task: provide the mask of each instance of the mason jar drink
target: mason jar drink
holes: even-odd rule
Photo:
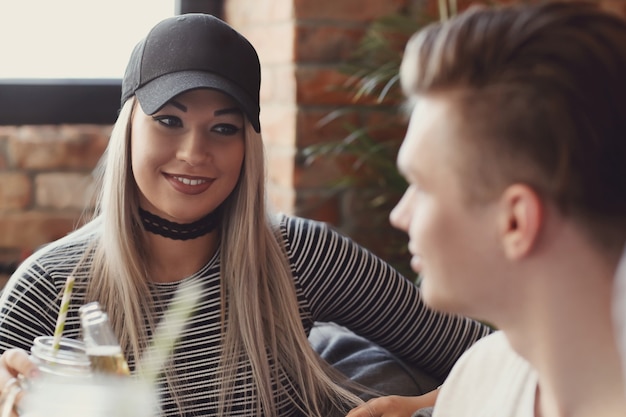
[[[27,391],[18,405],[21,417],[154,417],[159,415],[158,402],[154,394],[153,387],[131,377],[122,378],[114,374],[106,374],[94,371],[83,341],[62,338],[60,347],[56,352],[53,348],[53,337],[44,336],[36,338],[31,350],[32,358],[40,370],[40,376],[27,381],[23,388]]]
[[[54,338],[51,336],[40,336],[35,339],[31,349],[31,356],[33,361],[37,366],[43,377],[52,375],[62,377],[89,378],[91,375],[91,365],[85,349],[85,345],[82,341],[66,338],[61,338],[59,348],[54,349]]]

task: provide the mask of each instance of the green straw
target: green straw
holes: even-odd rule
[[[202,294],[195,286],[185,285],[181,285],[177,290],[163,318],[155,330],[151,343],[143,355],[137,368],[139,375],[152,385],[154,385],[158,376],[162,371],[172,351],[177,340],[180,336],[185,325],[192,313]]]
[[[60,347],[60,341],[64,328],[71,297],[72,292],[75,280],[74,275],[69,275],[66,281],[64,291],[62,298],[59,312],[56,323],[53,341],[53,351],[56,352]]]

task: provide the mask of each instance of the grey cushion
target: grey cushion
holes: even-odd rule
[[[432,417],[434,409],[433,407],[427,407],[419,410],[412,414],[412,417]]]
[[[421,395],[434,389],[443,382],[421,370],[408,364],[378,345],[344,328],[333,323],[325,323],[317,322],[310,333],[309,340],[320,356],[335,368],[352,380],[387,395]]]

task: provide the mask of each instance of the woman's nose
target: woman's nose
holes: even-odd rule
[[[208,145],[208,141],[203,132],[192,130],[184,137],[180,144],[178,152],[178,158],[193,166],[199,165],[205,162],[210,156],[210,148]]]

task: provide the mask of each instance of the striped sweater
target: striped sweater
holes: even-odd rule
[[[425,306],[418,288],[383,261],[348,238],[341,235],[323,223],[284,215],[279,223],[293,275],[304,331],[308,333],[315,321],[336,322],[384,347],[399,357],[435,375],[446,375],[460,355],[478,339],[490,332],[488,328],[472,320],[433,312]],[[182,280],[188,285],[196,286],[202,294],[200,304],[176,347],[174,369],[180,380],[178,395],[185,409],[179,409],[162,382],[159,394],[163,416],[215,415],[216,392],[221,385],[215,370],[221,350],[220,250],[195,274]],[[87,242],[66,240],[66,244],[36,253],[12,276],[0,299],[0,352],[13,347],[29,349],[35,336],[53,334],[65,279],[83,255]],[[242,363],[232,415],[253,415],[255,400],[250,367]],[[85,303],[84,294],[85,282],[77,279],[63,335],[74,338],[80,338],[78,308]],[[159,311],[164,311],[181,281],[173,283],[151,283],[150,287]],[[294,415],[298,412],[288,397],[277,395],[276,402],[280,415]],[[134,370],[134,359],[129,357],[129,366]]]

